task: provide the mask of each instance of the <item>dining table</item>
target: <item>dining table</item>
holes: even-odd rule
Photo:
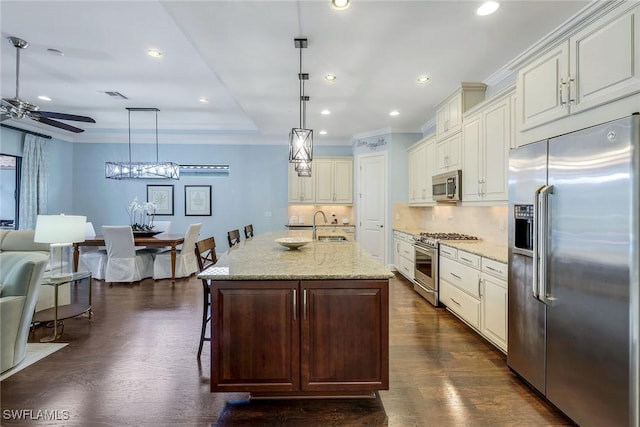
[[[185,236],[182,234],[164,234],[164,233],[154,236],[134,236],[134,246],[159,247],[171,247],[171,277],[172,283],[175,283],[175,273],[177,253],[177,246],[181,245],[184,241]],[[78,271],[79,255],[79,246],[105,246],[105,241],[103,236],[96,236],[91,238],[87,238],[82,242],[73,243],[74,249],[73,257],[74,267],[74,271]]]

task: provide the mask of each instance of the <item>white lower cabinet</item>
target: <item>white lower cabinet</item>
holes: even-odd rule
[[[507,350],[507,293],[506,282],[498,279],[488,274],[482,273],[482,311],[481,316],[482,320],[481,325],[481,333],[496,345],[506,352]]]
[[[490,342],[503,351],[507,353],[507,265],[497,261],[464,251],[441,245],[439,274],[440,284],[440,301],[454,314],[477,331]]]
[[[443,304],[473,327],[479,330],[480,322],[480,302],[478,299],[467,294],[455,286],[445,281],[440,281],[440,299]]]
[[[415,263],[414,259],[413,236],[409,234],[398,231],[394,231],[394,263],[397,271],[410,281],[414,281],[414,275]]]

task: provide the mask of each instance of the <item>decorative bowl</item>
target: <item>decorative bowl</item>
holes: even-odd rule
[[[302,237],[285,237],[283,238],[274,239],[277,243],[290,249],[296,249],[305,245],[312,241],[311,239]]]
[[[133,231],[134,238],[135,237],[151,237],[156,235],[162,233],[162,231]]]

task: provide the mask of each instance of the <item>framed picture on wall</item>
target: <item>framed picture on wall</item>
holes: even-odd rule
[[[211,191],[212,193],[211,185],[185,185],[185,216],[212,216]]]
[[[147,202],[154,203],[156,207],[155,215],[174,215],[174,185],[147,185]]]

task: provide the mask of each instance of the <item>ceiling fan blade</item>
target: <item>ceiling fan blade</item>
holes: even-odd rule
[[[36,111],[32,113],[31,112],[31,116],[37,116],[46,118],[66,120],[78,121],[82,122],[95,123],[95,120],[91,117],[75,115],[55,112],[45,111]]]
[[[0,122],[4,121],[11,118],[12,117],[8,114],[3,113],[1,114],[0,115]]]
[[[65,130],[70,131],[75,133],[79,133],[84,132],[84,130],[70,125],[43,117],[30,116],[30,118],[36,121]]]

